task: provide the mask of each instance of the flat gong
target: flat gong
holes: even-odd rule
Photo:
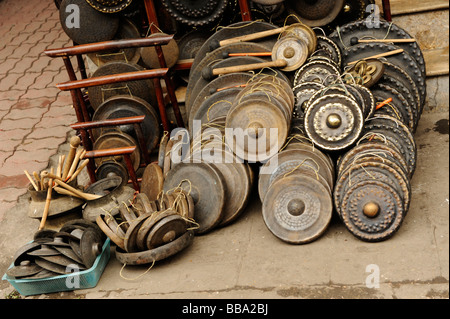
[[[83,260],[83,264],[88,268],[92,267],[97,257],[102,251],[102,238],[101,234],[98,230],[91,228],[87,228],[83,233],[80,242],[81,259]]]
[[[41,267],[34,263],[28,260],[24,260],[18,266],[14,266],[10,268],[5,272],[7,276],[15,278],[28,277],[36,274],[42,270],[42,267]]]
[[[61,255],[53,256],[40,256],[40,258],[58,265],[66,267],[66,268],[69,267],[73,269],[86,270],[86,267],[82,264],[84,263],[78,263],[76,262],[72,259],[62,254]]]
[[[178,187],[182,188],[186,194],[192,197],[194,204],[194,221],[200,225],[195,231],[198,234],[203,234],[211,230],[219,224],[223,216],[223,210],[225,198],[225,191],[223,183],[219,175],[211,165],[204,163],[183,163],[172,169],[167,176],[164,185],[164,192]]]
[[[139,250],[137,244],[137,237],[141,226],[145,221],[146,219],[150,217],[153,213],[144,213],[130,222],[128,230],[126,232],[124,240],[124,246],[126,251],[130,253],[132,252],[136,252]]]
[[[228,0],[194,0],[188,1],[166,0],[162,0],[162,3],[171,16],[178,22],[189,27],[206,27],[218,21],[223,15],[230,1]]]
[[[156,95],[152,79],[144,79],[146,80],[141,80],[122,82],[91,87],[88,91],[89,100],[94,111],[105,101],[112,96],[121,95],[127,95],[140,98],[153,105],[157,105]],[[145,70],[143,67],[133,63],[128,63],[124,61],[112,61],[101,66],[93,73],[92,77],[96,77],[133,72]]]
[[[412,37],[403,29],[394,23],[382,20],[379,21],[379,26],[373,27],[364,20],[354,21],[340,27],[339,34],[337,31],[333,32],[330,36],[342,50],[349,49],[354,45],[358,44],[360,39],[412,39]],[[395,43],[396,46],[403,49],[412,57],[417,61],[419,69],[421,70],[422,75],[425,75],[425,63],[422,51],[416,42],[410,42],[408,43]]]
[[[179,58],[180,51],[177,43],[173,38],[169,43],[165,45],[160,45],[163,53],[167,68],[173,67],[177,62]],[[157,69],[161,67],[158,57],[157,51],[155,46],[140,47],[140,55],[144,64],[150,69]],[[150,35],[149,34],[148,38],[152,38],[156,37],[167,36],[167,34],[163,33],[154,33]]]
[[[147,246],[149,250],[159,247],[171,242],[182,235],[187,231],[187,224],[185,220],[178,214],[174,214],[165,218],[161,220],[152,227],[148,234],[146,242]]]
[[[298,69],[306,62],[308,55],[308,49],[307,44],[296,36],[285,36],[278,40],[275,44],[272,51],[272,61],[282,60],[286,61],[287,65],[280,70],[287,72],[291,72]]]
[[[60,253],[60,252],[53,248],[44,244],[42,244],[40,248],[29,252],[27,254],[31,256],[52,256],[59,255]]]
[[[316,82],[328,86],[340,77],[340,72],[338,68],[332,64],[324,61],[320,61],[312,61],[305,64],[300,69],[295,72],[294,85],[295,86],[305,82]]]
[[[296,99],[294,110],[293,113],[293,117],[298,119],[303,118],[305,109],[307,103],[314,94],[324,88],[324,85],[318,82],[304,82],[292,88]]]
[[[305,175],[295,175],[295,174],[281,179],[271,185],[264,199],[262,210],[264,221],[269,230],[277,237],[286,242],[293,244],[303,244],[308,243],[316,239],[324,233],[328,226],[331,220],[333,208],[332,200],[327,188],[315,179]]]
[[[93,61],[95,65],[100,66],[112,61],[124,61],[132,63],[137,63],[140,58],[140,51],[136,48],[127,48],[116,51],[104,51],[96,53],[90,53],[86,55]],[[127,19],[121,19],[118,31],[112,40],[134,39],[138,39],[141,37],[138,29],[131,20]]]
[[[132,0],[86,0],[93,8],[100,12],[105,13],[117,13],[126,9],[132,2]]]
[[[55,249],[59,251],[61,254],[70,259],[74,262],[79,263],[77,264],[82,264],[83,262],[73,251],[71,248],[65,247],[55,247]]]
[[[244,21],[231,24],[218,30],[208,38],[197,52],[191,68],[191,70],[195,70],[200,62],[209,52],[213,51],[219,47],[219,42],[223,40],[264,31],[272,30],[278,28],[276,25],[262,21]],[[265,46],[266,51],[271,51],[277,39],[277,36],[273,36],[254,41]]]
[[[336,0],[332,1],[326,0],[287,0],[286,2],[287,8],[295,12],[302,22],[309,26],[314,27],[318,27],[326,25],[334,21],[341,11],[344,5],[345,1],[343,0]]]
[[[116,131],[110,131],[103,134],[95,141],[93,146],[94,150],[110,149],[122,147],[126,147],[137,146],[137,142],[129,135],[125,133]],[[137,147],[130,156],[135,171],[140,167],[141,155],[139,147]],[[124,162],[122,154],[116,156],[97,158],[95,161],[97,166],[99,166],[104,162],[111,161]]]
[[[140,125],[149,152],[151,152],[157,145],[160,135],[159,115],[155,110],[153,106],[141,98],[124,95],[118,95],[108,99],[98,107],[92,118],[93,121],[99,121],[109,119],[113,119],[145,115],[145,119]],[[133,125],[122,125],[120,126],[116,126],[115,128],[131,136],[136,139],[136,133]],[[106,129],[94,129],[93,132],[94,139],[96,139],[103,133],[109,130]]]
[[[164,178],[162,169],[155,163],[150,163],[145,169],[142,177],[141,188],[141,193],[146,194],[150,201],[155,201],[161,192],[163,188]]]
[[[112,15],[107,15],[99,12],[88,4],[86,0],[63,0],[60,5],[59,10],[59,17],[62,28],[69,38],[73,40],[77,44],[82,44],[93,43],[112,40],[117,32],[119,25],[119,17]],[[73,6],[78,9],[75,10]]]
[[[46,270],[50,271],[54,273],[60,274],[64,274],[68,273],[68,269],[64,266],[59,265],[48,261],[41,258],[36,258],[35,263],[42,268]]]
[[[426,85],[425,80],[426,74],[421,70],[420,65],[407,51],[403,51],[403,52],[393,55],[385,57],[386,60],[396,65],[406,71],[416,84],[422,96],[426,96]],[[343,52],[343,66],[345,66],[349,63],[373,56],[379,54],[385,53],[400,49],[400,46],[384,43],[360,43]]]

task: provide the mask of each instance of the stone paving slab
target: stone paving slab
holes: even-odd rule
[[[57,152],[58,147],[65,142],[71,130],[69,124],[77,122],[69,93],[59,91],[54,84],[68,80],[62,59],[51,59],[42,52],[49,48],[56,48],[71,45],[71,41],[63,31],[59,22],[59,14],[53,2],[36,0],[24,1],[2,0],[0,4],[0,90],[0,223],[7,210],[11,208],[11,204],[17,202],[18,197],[25,193],[28,183],[23,171],[40,171],[47,168],[50,157]]]

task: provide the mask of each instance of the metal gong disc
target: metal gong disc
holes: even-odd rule
[[[354,185],[347,191],[342,200],[341,213],[341,217],[348,230],[356,237],[364,241],[374,242],[388,239],[398,230],[401,225],[404,218],[403,202],[397,191],[387,184],[377,181],[371,180],[369,181],[364,181]]]
[[[311,56],[315,56],[319,55],[328,57],[334,61],[338,68],[340,68],[342,63],[342,57],[341,50],[334,41],[329,38],[325,36],[323,36],[317,35],[317,46],[316,51]]]
[[[149,250],[159,247],[171,242],[182,235],[187,232],[187,224],[185,220],[178,214],[174,214],[165,218],[161,220],[152,227],[149,232],[146,240],[147,246]]]
[[[209,53],[194,67],[194,64],[191,68],[189,80],[186,91],[186,104],[187,112],[189,113],[199,91],[203,89],[207,82],[203,77],[203,70],[208,67],[212,67],[216,63],[228,58],[223,56],[229,53],[248,53],[267,52],[271,52],[272,48],[268,49],[261,44],[249,42],[247,43],[240,43],[230,44],[219,48]],[[234,58],[231,62],[236,61]]]
[[[93,8],[100,12],[105,13],[116,13],[122,11],[128,7],[132,2],[132,0],[86,0]]]
[[[225,196],[224,215],[220,224],[221,227],[229,224],[239,216],[245,208],[249,198],[250,186],[248,175],[248,171],[244,165],[240,163],[210,163],[220,174],[225,186]]]
[[[162,0],[162,3],[173,18],[181,24],[193,27],[204,27],[212,24],[216,22],[221,18],[229,3],[229,0],[194,0],[187,2],[183,2],[175,0]]]
[[[293,88],[294,93],[296,100],[293,115],[294,118],[303,118],[304,113],[305,109],[307,103],[314,94],[325,87],[323,84],[316,82],[303,82]]]
[[[317,46],[317,38],[316,34],[312,29],[312,28],[302,23],[295,23],[288,26],[286,30],[281,33],[280,37],[294,36],[300,39],[305,42],[308,48],[308,56],[312,54],[316,50]]]
[[[32,262],[28,260],[24,260],[18,266],[14,266],[10,268],[6,271],[6,275],[13,278],[17,278],[28,277],[36,274],[40,272],[43,268]]]
[[[59,17],[62,28],[69,38],[73,40],[77,44],[82,44],[93,43],[112,40],[117,32],[119,25],[119,17],[112,15],[107,15],[99,12],[93,8],[84,0],[63,0],[60,5],[59,12]],[[77,20],[73,15],[78,12]],[[73,4],[79,10],[73,10]]]
[[[150,201],[155,201],[163,189],[164,179],[163,172],[160,166],[155,163],[150,163],[145,169],[142,177],[141,188],[141,192],[147,196]]]
[[[126,48],[118,51],[104,51],[97,53],[88,53],[87,56],[92,60],[95,65],[100,66],[112,61],[124,61],[132,63],[137,63],[140,58],[140,54],[138,48]],[[131,20],[121,18],[119,28],[113,40],[132,39],[137,39],[141,37],[138,29]]]
[[[321,152],[317,150],[311,151],[304,147],[299,146],[297,147],[294,146],[279,153],[264,164],[265,169],[264,174],[260,174],[258,182],[258,191],[260,199],[263,202],[269,188],[279,177],[288,176],[292,173],[301,168],[315,172],[322,177],[329,192],[331,192],[334,181],[334,173],[327,163],[327,161]]]
[[[274,46],[272,52],[272,61],[283,60],[287,62],[287,66],[280,69],[286,72],[290,72],[294,71],[298,69],[306,62],[308,55],[308,48],[306,43],[300,39],[295,36],[286,36],[278,40]]]
[[[111,228],[106,222],[105,219],[114,219],[111,215],[111,217],[100,214],[99,216],[98,214],[96,221],[101,230],[103,231],[106,236],[119,247],[122,249],[126,249],[124,247],[124,242],[123,238],[126,236],[124,234],[120,234],[119,231],[120,228],[118,227]]]
[[[379,133],[382,139],[386,139],[397,146],[407,163],[407,168],[410,175],[412,177],[415,171],[417,162],[417,148],[415,140],[410,130],[402,123],[394,118],[387,116],[376,116],[364,126],[368,133]]]
[[[39,266],[44,269],[52,272],[58,274],[65,274],[69,271],[68,270],[65,266],[63,266],[53,263],[41,258],[36,258],[35,263]]]
[[[129,135],[125,133],[116,131],[109,131],[99,136],[99,138],[95,140],[93,148],[94,150],[111,149],[115,148],[124,147],[137,146],[137,142]],[[138,146],[130,156],[131,160],[133,163],[133,167],[135,171],[140,167],[141,154]],[[120,154],[119,156],[98,158],[95,161],[97,166],[101,165],[102,162],[109,161],[113,161],[122,162],[123,158]]]
[[[339,32],[335,31],[330,36],[342,50],[349,49],[354,45],[358,44],[358,40],[363,39],[412,39],[412,37],[403,29],[394,23],[382,20],[379,21],[379,25],[372,27],[364,19],[359,21],[354,21],[340,27]],[[422,51],[416,42],[410,42],[408,43],[395,43],[396,46],[405,50],[412,57],[416,60],[423,76],[425,73],[425,63]]]
[[[194,30],[189,32],[180,38],[177,42],[179,50],[179,60],[181,61],[191,59],[195,59],[200,49],[207,40],[211,36],[211,32],[204,30]],[[183,70],[178,72],[180,77],[184,82],[188,83],[190,70]]]
[[[420,65],[406,50],[402,52],[391,56],[385,57],[387,61],[392,63],[403,69],[415,82],[422,96],[426,96],[426,85],[425,80],[426,74],[421,70]],[[356,61],[376,55],[400,49],[400,46],[384,43],[361,43],[351,47],[347,50],[343,51],[343,66],[346,66],[348,63]]]
[[[33,258],[28,255],[28,253],[41,248],[41,243],[33,241],[24,245],[17,249],[14,255],[13,260],[13,265],[18,267],[21,263],[23,261],[32,259]]]
[[[333,64],[322,61],[311,61],[302,66],[299,70],[296,71],[294,81],[294,86],[298,85],[305,82],[317,82],[327,86],[331,84],[340,77],[340,72]]]
[[[152,105],[157,105],[156,94],[152,80],[147,79],[141,80],[122,82],[95,86],[88,89],[88,94],[90,103],[94,111],[104,102],[109,98],[118,95],[128,95],[128,96],[140,98]],[[110,75],[133,72],[145,70],[144,68],[136,64],[122,61],[112,61],[101,66],[93,73],[92,77],[96,77]]]
[[[76,262],[72,259],[62,254],[61,255],[53,256],[40,256],[40,258],[58,265],[66,267],[66,268],[69,267],[81,270],[86,270],[86,267],[82,264],[84,263],[78,263]]]
[[[95,172],[97,180],[103,180],[109,178],[116,177],[120,177],[121,181],[120,185],[123,186],[127,185],[129,179],[129,175],[126,167],[123,163],[112,160],[105,160],[101,164],[97,166],[96,172]]]
[[[354,144],[361,135],[364,122],[364,117],[361,109],[354,99],[343,95],[330,94],[322,97],[313,102],[306,111],[305,116],[305,129],[308,136],[318,147],[328,150],[342,150]]]
[[[140,124],[144,138],[146,142],[149,153],[156,147],[161,133],[159,117],[153,106],[141,98],[124,95],[118,95],[109,98],[98,107],[94,113],[92,120],[95,121],[145,115],[144,121]],[[137,138],[133,125],[122,125],[114,127],[114,130],[119,130],[131,136],[135,139]],[[101,134],[109,129],[93,129],[93,135],[95,140],[98,139]]]
[[[221,76],[215,79],[202,88],[200,92],[196,96],[193,102],[188,109],[189,115],[189,129],[192,134],[193,132],[193,119],[190,114],[194,115],[200,107],[204,100],[210,96],[218,91],[222,91],[227,89],[234,88],[239,86],[246,85],[253,76],[253,75],[249,73],[234,73]]]
[[[324,233],[330,223],[332,215],[333,207],[331,196],[326,188],[314,178],[304,175],[294,175],[279,179],[270,187],[264,199],[262,210],[264,222],[268,228],[275,236],[284,241],[293,244],[303,244],[308,243],[316,239]]]
[[[80,242],[81,259],[83,260],[83,264],[88,268],[92,267],[97,257],[102,251],[102,243],[103,245],[102,239],[101,232],[93,228],[87,228],[83,233]]]
[[[195,236],[193,231],[188,231],[178,238],[171,242],[167,244],[154,249],[140,252],[128,253],[121,249],[120,248],[116,249],[116,253],[115,255],[118,261],[124,264],[131,265],[139,265],[148,264],[168,258],[180,252],[189,246],[192,242]]]
[[[337,0],[333,1],[325,0],[317,0],[313,1],[307,0],[287,0],[286,3],[288,8],[292,10],[296,13],[302,22],[309,26],[318,27],[326,25],[334,21],[341,11],[344,5],[345,1],[343,0]]]
[[[178,165],[170,171],[166,178],[164,185],[164,191],[166,192],[177,187],[181,187],[187,194],[191,196],[194,202],[194,221],[200,226],[195,230],[196,234],[204,234],[217,226],[222,219],[224,211],[223,209],[225,200],[225,191],[224,184],[220,176],[217,172],[211,165],[204,163],[184,163]]]
[[[220,41],[240,36],[276,29],[277,25],[262,21],[241,21],[222,28],[213,34],[208,38],[197,52],[190,70],[195,70],[200,62],[208,53],[217,49]],[[271,51],[277,39],[277,35],[254,41],[254,42],[261,44],[265,47],[265,51]],[[190,78],[192,74],[192,71],[191,72]]]
[[[226,143],[233,146],[233,151],[239,158],[253,162],[262,162],[275,154],[283,145],[288,135],[290,121],[287,121],[284,112],[274,104],[268,101],[255,99],[253,100],[247,100],[239,104],[229,112],[226,121],[226,128],[231,130],[226,131]],[[234,135],[232,131],[240,129],[249,136],[246,138]]]
[[[161,46],[166,64],[168,68],[173,67],[177,62],[179,58],[180,51],[177,43],[174,38],[167,44]],[[140,55],[144,64],[150,69],[156,69],[161,68],[159,61],[157,52],[155,46],[149,46],[145,47],[140,47]],[[168,36],[164,33],[154,33],[148,36],[148,38],[151,38],[163,36]]]

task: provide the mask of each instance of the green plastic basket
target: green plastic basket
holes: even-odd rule
[[[26,296],[75,290],[82,289],[92,288],[96,286],[110,258],[110,239],[107,238],[102,248],[102,252],[96,259],[93,266],[89,269],[82,271],[48,278],[36,279],[16,279],[4,274],[1,280],[7,280],[21,295]],[[14,267],[13,262],[9,268]]]

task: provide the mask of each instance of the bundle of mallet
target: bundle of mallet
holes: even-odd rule
[[[45,170],[38,174],[37,172],[33,172],[34,180],[26,170],[24,171],[33,187],[37,191],[43,191],[47,190],[47,197],[41,224],[39,229],[43,229],[47,218],[53,190],[60,194],[77,197],[86,200],[94,200],[102,197],[99,195],[85,193],[69,184],[76,179],[76,178],[87,165],[89,163],[89,159],[83,159],[86,152],[84,149],[79,147],[81,142],[80,138],[77,136],[73,136],[70,141],[70,149],[67,155],[60,155],[56,171],[52,166],[49,172]]]

